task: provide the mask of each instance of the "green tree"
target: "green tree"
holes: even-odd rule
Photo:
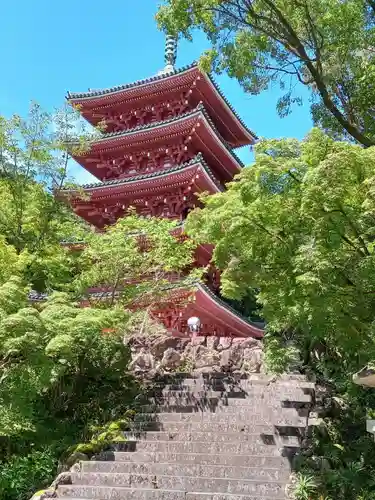
[[[336,142],[315,128],[303,142],[292,139],[262,141],[256,148],[255,165],[243,170],[226,192],[204,198],[204,208],[196,210],[189,215],[186,227],[187,233],[195,236],[198,243],[215,243],[213,260],[222,271],[222,294],[228,298],[240,300],[253,290],[266,323],[266,362],[271,369],[281,372],[302,353],[304,371],[314,374],[327,390],[324,400],[324,413],[319,426],[314,429],[308,450],[299,457],[301,473],[296,492],[301,498],[336,498],[340,500],[373,498],[375,465],[373,441],[365,429],[368,408],[375,409],[375,392],[365,390],[353,384],[351,375],[364,365],[375,360],[375,258],[374,254],[375,186],[375,147],[365,148],[343,142]]]
[[[118,220],[116,224],[108,227],[104,233],[91,233],[87,240],[87,245],[82,255],[80,264],[82,268],[81,274],[77,277],[76,284],[79,294],[84,294],[89,288],[98,287],[103,290],[103,296],[108,297],[107,304],[111,306],[119,300],[124,304],[128,304],[135,300],[143,300],[148,304],[152,304],[157,298],[166,293],[166,288],[171,286],[169,278],[173,279],[175,286],[180,286],[189,279],[188,270],[193,261],[194,245],[191,240],[173,234],[173,230],[179,230],[175,222],[164,219],[140,217],[131,212],[128,216]]]
[[[314,130],[303,142],[291,139],[262,141],[257,147],[255,164],[243,171],[224,193],[205,198],[205,208],[194,212],[188,217],[187,232],[202,242],[215,243],[214,262],[222,271],[222,294],[231,299],[240,299],[251,289],[258,290],[257,298],[270,331],[280,333],[287,339],[295,339],[304,350],[307,361],[312,353],[320,360],[326,359],[325,367],[340,373],[354,371],[370,359],[375,359],[374,311],[375,299],[374,217],[375,148],[366,149],[346,143],[333,141],[318,130]]]
[[[227,71],[230,76],[236,78],[247,92],[257,94],[265,90],[275,81],[279,82],[284,93],[277,105],[279,113],[282,117],[289,113],[293,105],[303,102],[298,92],[299,85],[307,86],[312,92],[312,113],[315,122],[334,135],[344,135],[366,146],[375,144],[374,112],[375,108],[374,78],[375,72],[374,30],[375,24],[375,3],[370,0],[165,0],[156,17],[160,26],[170,33],[191,38],[194,28],[202,29],[211,41],[213,49],[204,55],[201,62],[204,70]]]
[[[67,106],[53,114],[46,113],[37,104],[33,104],[26,119],[16,116],[9,118],[0,117],[0,200],[2,208],[0,216],[0,233],[8,244],[12,245],[18,254],[23,254],[26,281],[33,283],[34,287],[41,291],[58,287],[71,280],[74,269],[74,260],[60,245],[61,240],[72,237],[81,238],[87,231],[86,226],[59,199],[59,192],[64,184],[69,182],[68,171],[70,155],[67,147],[74,141],[74,149],[78,152],[83,151],[87,146],[90,135],[77,121],[77,112]]]
[[[82,308],[80,302],[81,297],[62,292],[82,291],[97,279],[106,286],[112,286],[112,265],[120,266],[123,278],[131,281],[131,270],[136,280],[142,273],[166,272],[175,267],[179,270],[190,261],[187,256],[192,243],[182,243],[178,255],[177,242],[169,233],[172,226],[132,219],[116,230],[110,230],[108,235],[93,235],[89,227],[78,219],[60,199],[62,185],[72,184],[67,174],[71,152],[85,151],[92,136],[77,126],[75,111],[67,108],[53,115],[46,114],[35,104],[25,120],[17,116],[7,119],[0,117],[0,198],[2,209],[0,218],[0,500],[27,500],[35,490],[47,486],[55,475],[57,464],[63,453],[68,453],[81,441],[91,441],[88,447],[98,449],[110,440],[121,438],[119,427],[111,421],[121,419],[121,430],[127,423],[127,411],[141,388],[127,372],[130,352],[123,342],[123,334],[134,327],[133,315],[125,310],[123,302],[106,307]],[[60,241],[69,239],[88,240],[88,246],[82,257],[62,246]],[[31,289],[49,293],[45,303],[31,303],[29,293]],[[146,253],[140,252],[139,240],[130,229],[139,233],[148,229]],[[81,271],[81,265],[84,269],[83,277],[77,278]],[[95,252],[102,261],[95,259]],[[133,267],[126,267],[127,260]],[[113,252],[112,260],[106,261]]]
[[[65,293],[53,294],[40,308],[33,307],[28,301],[28,289],[21,278],[15,276],[0,286],[0,474],[0,498],[6,500],[27,500],[35,489],[46,484],[56,472],[55,467],[60,456],[68,447],[90,437],[92,433],[91,428],[123,416],[131,403],[131,399],[138,389],[126,372],[129,359],[129,350],[124,346],[123,338],[129,315],[123,308],[99,309],[94,308],[86,309],[71,301]]]
[[[34,412],[37,399],[48,392],[48,405],[52,412],[73,410],[72,405],[80,403],[79,398],[75,398],[77,390],[81,391],[86,381],[104,378],[116,380],[124,375],[129,355],[122,342],[122,336],[128,316],[123,309],[85,309],[71,302],[65,294],[52,295],[42,307],[40,312],[29,304],[27,291],[20,278],[13,278],[0,286],[0,337],[1,341],[0,356],[1,383],[0,394],[1,407],[0,416],[2,435],[10,437],[28,431],[36,431],[38,420],[44,416]],[[111,335],[106,335],[102,330],[111,329]]]

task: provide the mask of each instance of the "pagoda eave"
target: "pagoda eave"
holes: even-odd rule
[[[240,338],[264,338],[264,328],[250,321],[237,312],[218,297],[206,286],[200,283],[188,288],[171,288],[166,294],[164,302],[151,307],[151,315],[165,326],[170,333],[177,336],[190,336],[187,327],[187,319],[193,316],[199,317],[201,324],[199,335],[204,336],[213,336]],[[105,290],[98,288],[88,292],[87,298],[83,298],[80,302],[81,307],[90,307],[93,302],[103,302],[113,297],[120,299],[120,291],[113,294],[112,290]],[[45,293],[32,292],[29,296],[30,302],[44,302],[49,296]],[[148,308],[151,304],[144,298],[143,306]],[[138,309],[141,304],[136,304],[133,308]]]
[[[200,157],[186,164],[149,175],[137,176],[120,180],[83,186],[83,195],[73,190],[62,191],[60,195],[68,201],[76,213],[90,223],[101,229],[119,217],[123,217],[132,206],[140,215],[166,216],[172,218],[185,218],[185,211],[199,205],[197,194],[203,192],[216,193],[222,191],[222,187]]]
[[[82,186],[85,197],[88,196],[90,201],[101,199],[115,198],[127,194],[143,194],[150,193],[150,191],[162,193],[169,190],[174,187],[181,187],[186,186],[190,192],[201,192],[206,191],[213,193],[222,191],[223,187],[216,180],[206,165],[199,159],[185,164],[148,175],[143,175],[111,181],[93,184],[87,184]],[[74,190],[63,190],[62,193],[74,193]],[[81,203],[82,199],[78,196],[77,202]]]
[[[83,153],[75,155],[72,147],[73,158],[88,171],[101,181],[74,189],[61,190],[56,195],[72,206],[75,213],[103,232],[122,218],[135,213],[143,219],[154,218],[175,221],[169,227],[170,234],[181,243],[190,237],[184,231],[184,224],[191,211],[204,207],[202,193],[215,194],[224,191],[226,183],[232,181],[244,165],[232,149],[254,143],[258,139],[246,126],[228,102],[211,76],[201,71],[197,63],[176,72],[177,39],[167,35],[165,50],[165,67],[157,76],[128,85],[80,94],[68,94],[67,99],[92,125],[104,125],[99,138],[92,141]],[[220,271],[212,262],[213,247],[210,243],[194,246],[195,250],[190,263],[181,273],[166,272],[162,281],[159,276],[142,273],[120,283],[120,289],[113,289],[104,282],[95,284],[97,288],[86,290],[81,306],[118,299],[129,311],[147,309],[154,318],[159,320],[172,335],[189,337],[188,319],[195,315],[200,319],[199,335],[223,337],[263,337],[263,331],[259,324],[253,324],[220,299]],[[147,252],[151,245],[146,232],[141,231],[131,235],[137,241],[140,252]],[[125,291],[130,283],[136,286],[142,282],[144,286],[143,292],[132,300],[126,301]],[[66,241],[65,246],[80,252],[84,247],[84,242]],[[158,279],[161,294],[154,294],[147,282]],[[206,285],[196,281],[196,276],[200,276]],[[36,293],[29,300],[40,300]]]
[[[263,329],[250,322],[247,320],[212,293],[208,287],[201,285],[197,285],[195,296],[195,301],[193,304],[189,304],[186,312],[189,317],[191,312],[196,312],[198,317],[210,319],[212,323],[220,325],[233,334],[229,336],[244,337],[250,337],[261,338],[265,335]]]
[[[202,153],[205,159],[210,162],[220,179],[225,182],[230,181],[234,175],[240,172],[243,166],[241,161],[221,139],[204,109],[200,106],[199,108],[182,116],[165,121],[152,124],[119,133],[107,134],[92,143],[89,151],[81,155],[73,156],[75,160],[96,177],[103,180],[109,175],[116,157],[121,161],[134,162],[134,156],[144,153],[146,158],[146,150],[151,148],[158,154],[162,152],[170,152],[175,148],[182,148],[182,155],[186,149],[186,154],[195,154]]]
[[[187,320],[191,317],[195,316],[199,318],[201,323],[199,334],[203,336],[244,337],[262,338],[264,334],[263,328],[247,319],[228,305],[207,287],[201,283],[196,283],[189,288],[177,287],[166,291],[164,300],[151,308],[153,317],[164,323],[164,325],[173,335],[189,335],[187,324]],[[135,305],[136,308],[141,306],[145,307],[150,305],[145,296],[142,303]]]
[[[225,139],[234,147],[238,147],[255,143],[258,137],[251,131],[246,126],[235,112],[223,95],[212,77],[202,72],[196,64],[178,71],[156,76],[152,78],[113,88],[82,93],[68,93],[67,98],[72,105],[79,108],[82,116],[95,126],[106,116],[106,110],[118,108],[118,112],[125,112],[136,108],[140,108],[157,103],[162,99],[172,98],[183,92],[187,96],[190,108],[195,107],[199,102],[203,102],[209,114],[216,124]]]

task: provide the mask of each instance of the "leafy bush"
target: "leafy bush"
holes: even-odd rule
[[[329,498],[336,500],[353,500],[368,499],[375,500],[375,459],[373,438],[366,430],[367,408],[375,403],[375,391],[362,389],[347,381],[345,385],[342,379],[342,385],[331,386],[330,394],[325,399],[326,403],[325,414],[322,418],[319,426],[315,427],[308,447],[299,458],[297,465],[302,474],[315,477],[317,482],[316,495],[312,499]]]
[[[307,475],[299,474],[297,477],[297,482],[294,493],[297,500],[310,500],[315,493],[317,489],[317,484],[315,478],[311,475]]]
[[[24,456],[20,455],[14,456],[5,463],[0,463],[0,500],[29,500],[35,491],[35,484],[41,488],[50,484],[54,478],[57,462],[54,449],[46,449],[39,451],[34,451]]]
[[[336,141],[314,128],[302,142],[295,139],[265,140],[257,143],[255,163],[241,172],[225,192],[203,197],[204,207],[190,213],[185,227],[188,234],[198,243],[215,245],[213,261],[221,271],[221,293],[228,299],[241,300],[252,290],[256,291],[256,299],[267,326],[265,359],[269,370],[279,372],[288,369],[297,351],[301,353],[300,368],[306,373],[310,372],[331,389],[332,408],[325,415],[325,432],[316,429],[308,454],[302,474],[318,478],[316,496],[330,496],[338,500],[356,500],[361,496],[374,495],[375,460],[374,443],[366,431],[367,408],[375,408],[375,392],[356,387],[351,381],[352,375],[375,359],[375,298],[374,217],[375,147],[365,148],[346,142]],[[328,465],[327,470],[316,469],[316,463]]]
[[[269,335],[265,335],[265,355],[264,362],[267,371],[276,374],[280,374],[287,371],[291,365],[299,355],[298,351],[294,345],[287,345],[279,338],[273,337]]]
[[[38,309],[28,306],[27,291],[18,277],[0,286],[0,358],[2,362],[2,382],[0,386],[0,460],[2,468],[0,495],[1,500],[18,500],[44,486],[55,476],[57,462],[63,452],[76,443],[90,441],[91,446],[99,444],[92,437],[102,445],[115,437],[114,426],[99,433],[93,430],[123,416],[130,417],[125,411],[132,406],[133,399],[140,389],[137,383],[126,372],[130,354],[122,339],[122,332],[128,317],[125,311],[114,307],[110,309],[84,309],[73,303],[65,293],[53,296]],[[112,330],[110,336],[102,331],[106,329]],[[118,428],[115,436],[120,439]]]

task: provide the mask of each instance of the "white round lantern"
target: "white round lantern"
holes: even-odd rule
[[[188,327],[191,332],[199,332],[200,326],[201,326],[201,322],[199,318],[194,316],[195,317],[190,317],[187,322]]]

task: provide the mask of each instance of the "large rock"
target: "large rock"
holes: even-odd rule
[[[188,338],[180,338],[176,339],[178,340],[176,348],[179,352],[183,353],[190,344],[191,346],[191,339],[190,337]]]
[[[205,347],[204,346],[198,345],[194,345],[191,343],[189,343],[183,352],[182,357],[183,360],[188,360],[195,365],[196,360],[199,358],[201,350]]]
[[[180,338],[171,336],[167,334],[147,335],[142,334],[137,338],[127,338],[127,344],[131,347],[132,360],[129,366],[130,371],[143,377],[151,378],[175,371],[182,366],[188,366],[190,370],[201,372],[220,371],[231,373],[259,373],[262,369],[263,354],[262,349],[262,344],[259,340],[252,338],[235,338],[211,336],[206,337],[200,336]]]
[[[181,354],[176,350],[172,348],[168,348],[164,353],[161,364],[161,367],[169,371],[176,369],[181,363]]]
[[[207,347],[201,346],[201,347],[197,356],[195,360],[195,368],[212,367],[216,365],[219,365],[220,359],[220,353],[214,350]]]
[[[44,500],[57,497],[57,488],[61,485],[72,485],[72,475],[80,473],[81,467],[79,460],[88,460],[88,456],[78,452],[74,452],[68,459],[65,465],[68,467],[68,462],[74,462],[69,471],[60,472],[48,489],[40,491],[34,494],[30,500]]]
[[[212,337],[207,337],[206,344],[208,349],[212,350],[216,350],[219,344],[219,337],[215,336],[210,336]]]
[[[58,475],[51,485],[50,488],[56,490],[60,484],[72,484],[72,472],[70,471],[66,471],[68,472],[63,472]]]
[[[202,336],[194,336],[196,337],[192,337],[191,341],[191,345],[195,346],[200,345],[205,345],[206,343],[206,337]]]
[[[66,472],[72,469],[72,467],[82,461],[86,461],[89,460],[89,456],[84,453],[77,451],[75,451],[64,460],[60,462],[59,463],[58,468],[57,470],[58,474]]]
[[[155,364],[153,356],[149,353],[148,353],[144,347],[142,347],[139,353],[132,354],[132,360],[129,366],[129,370],[135,372],[142,372],[154,369]]]
[[[263,358],[263,351],[258,348],[245,348],[243,351],[242,371],[248,373],[258,373],[261,371]]]
[[[200,368],[196,368],[194,369],[194,373],[199,374],[203,374],[220,373],[221,370],[219,365],[214,365],[212,366],[205,366]]]
[[[150,343],[150,339],[151,338],[146,335],[141,334],[139,335],[135,335],[125,336],[123,339],[123,343],[124,345],[129,347],[134,352],[142,348],[143,347],[148,347]]]
[[[180,339],[169,336],[163,336],[156,339],[153,343],[150,348],[150,353],[157,359],[162,359],[167,349],[171,348],[175,349],[178,347]]]
[[[243,349],[241,343],[237,343],[233,345],[229,349],[222,352],[220,361],[220,365],[224,371],[233,371],[241,368],[242,364],[243,356]]]
[[[220,337],[219,340],[218,347],[217,345],[217,350],[221,351],[224,350],[229,349],[232,345],[232,340],[234,340],[230,337]]]
[[[261,348],[262,346],[261,342],[254,338],[250,337],[248,338],[236,338],[232,339],[232,346],[239,346],[243,349],[247,349],[248,348],[250,349]]]

